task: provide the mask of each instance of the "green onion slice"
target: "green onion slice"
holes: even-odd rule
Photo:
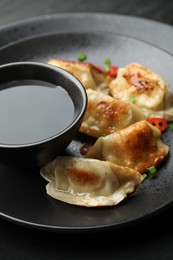
[[[104,61],[104,67],[105,71],[110,71],[111,61],[109,58],[106,58]]]
[[[78,56],[78,60],[81,61],[82,61],[86,60],[87,56],[85,53],[80,53]]]
[[[152,166],[148,168],[147,167],[148,177],[152,178],[155,177],[157,170],[155,166]]]
[[[170,128],[173,132],[173,123],[170,124]]]

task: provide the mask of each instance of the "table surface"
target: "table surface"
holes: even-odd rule
[[[99,233],[67,235],[63,234],[57,234],[53,232],[48,232],[38,231],[17,225],[2,219],[0,221],[0,259],[26,259],[30,260],[49,259],[100,259],[129,259],[144,259],[161,260],[172,259],[173,255],[173,227],[172,223],[173,215],[173,209],[169,208],[162,213],[143,223],[139,223],[134,226],[119,229],[115,231],[107,231]],[[168,24],[173,26],[173,0],[161,0],[156,1],[147,0],[143,1],[139,0],[131,0],[127,1],[123,0],[93,0],[91,1],[81,0],[0,0],[0,25],[2,25],[23,19],[29,17],[47,14],[52,14],[66,12],[102,12],[114,14],[122,14],[146,18]]]

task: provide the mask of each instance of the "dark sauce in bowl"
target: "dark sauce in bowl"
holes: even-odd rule
[[[62,131],[72,123],[74,115],[74,104],[68,93],[62,87],[38,80],[22,80],[18,81],[13,81],[0,85],[0,143],[3,144],[16,145],[31,143],[40,141],[51,137]]]

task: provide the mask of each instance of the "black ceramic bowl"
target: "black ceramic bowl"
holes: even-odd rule
[[[30,62],[14,62],[16,63],[5,64],[0,66],[0,163],[15,166],[34,167],[44,165],[53,159],[65,149],[71,142],[79,128],[85,112],[87,104],[87,97],[85,89],[78,79],[63,69],[42,63]]]

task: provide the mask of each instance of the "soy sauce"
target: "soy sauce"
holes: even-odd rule
[[[68,93],[60,86],[58,86],[45,82],[33,80],[25,80],[21,81],[15,81],[1,85],[0,88],[0,144],[25,144],[40,141],[52,137],[63,130],[71,124],[74,114],[74,105]]]

